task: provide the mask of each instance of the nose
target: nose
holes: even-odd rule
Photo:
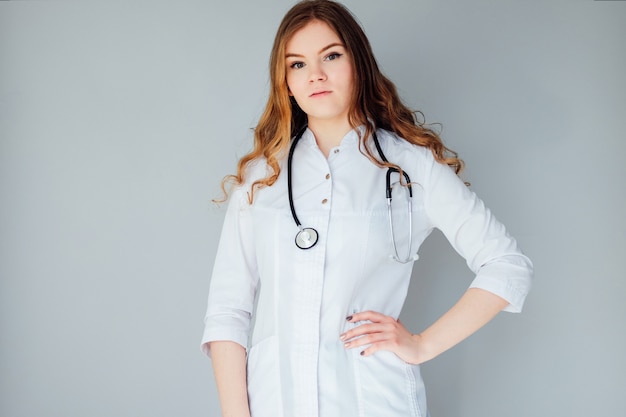
[[[310,65],[309,82],[312,83],[318,81],[322,81],[326,80],[327,77],[320,64],[316,64],[318,65]]]

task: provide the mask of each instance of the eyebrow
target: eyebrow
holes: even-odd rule
[[[328,45],[322,48],[322,49],[317,53],[320,54],[329,49],[338,46],[342,47],[346,48],[345,47],[342,43],[336,42]],[[305,56],[303,55],[292,53],[286,53],[285,58],[295,57],[302,58]]]

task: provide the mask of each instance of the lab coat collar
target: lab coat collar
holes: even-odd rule
[[[343,148],[355,146],[358,146],[359,141],[359,137],[364,135],[365,131],[365,125],[360,125],[354,129],[350,130],[342,139],[338,147]],[[300,141],[301,143],[306,144],[311,147],[318,147],[313,132],[307,127]]]

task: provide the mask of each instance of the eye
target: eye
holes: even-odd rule
[[[293,69],[300,69],[304,67],[304,63],[302,62],[297,61],[290,64],[289,67]]]
[[[325,60],[331,61],[339,58],[343,55],[339,53],[332,53],[327,56],[326,56]]]

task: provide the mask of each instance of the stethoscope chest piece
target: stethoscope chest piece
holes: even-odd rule
[[[316,230],[312,228],[302,228],[297,234],[295,238],[295,243],[298,248],[303,249],[309,249],[313,247],[317,243],[318,239],[318,234]]]
[[[394,252],[391,258],[400,263],[409,263],[416,260],[417,256],[411,256],[412,216],[412,194],[411,179],[407,173],[398,168],[392,166],[388,168],[386,175],[386,194],[388,213],[390,231]],[[393,172],[404,177],[408,195],[408,222],[409,220],[408,255],[404,258],[400,258],[396,244],[396,237],[394,231],[391,206],[393,185],[391,181],[391,176]],[[294,205],[292,182],[292,161],[295,148],[307,127],[305,125],[295,136],[291,144],[288,156],[287,169],[287,182],[288,196],[291,213],[295,223],[299,230],[295,238],[295,243],[298,248],[305,250],[314,247],[318,241],[318,232],[312,228],[304,228],[298,218]],[[378,152],[383,162],[388,162],[383,152],[374,130],[372,137]]]

